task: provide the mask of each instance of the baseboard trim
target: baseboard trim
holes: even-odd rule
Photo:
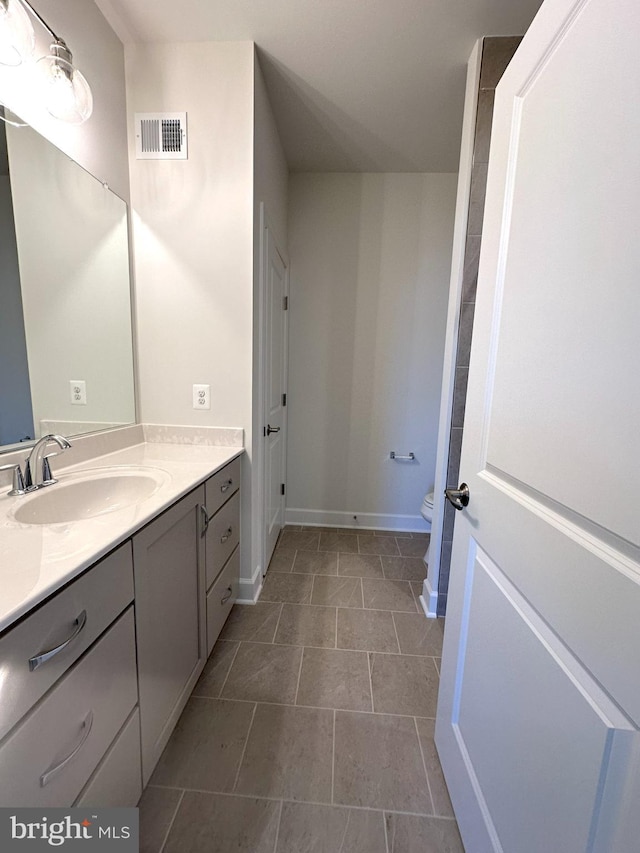
[[[420,603],[425,613],[428,618],[437,618],[437,611],[438,595],[437,591],[432,590],[430,580],[427,576],[423,583],[423,590],[422,594],[419,598]]]
[[[262,567],[258,565],[251,579],[241,577],[239,580],[239,593],[235,603],[242,604],[252,605],[256,604],[262,588],[263,578]]]
[[[368,513],[319,510],[295,508],[287,508],[285,514],[285,524],[297,525],[357,528],[365,530],[395,530],[399,532],[430,532],[431,526],[419,515],[405,515]]]

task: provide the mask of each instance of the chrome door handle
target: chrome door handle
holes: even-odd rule
[[[225,494],[228,490],[233,484],[233,481],[234,480],[230,479],[220,486],[220,491]]]
[[[33,672],[42,665],[55,656],[60,653],[72,643],[85,627],[87,615],[84,609],[73,623],[77,626],[71,635],[62,643],[56,647],[46,652],[40,654],[29,659],[29,670]]]
[[[268,425],[266,430],[266,434],[267,436],[273,433],[279,433],[280,431],[280,427],[271,427],[271,425]]]
[[[225,533],[221,536],[220,540],[221,544],[222,544],[226,543],[233,533],[233,528],[230,526]]]
[[[221,605],[225,604],[231,597],[233,593],[232,587],[230,586],[229,586],[225,594],[221,599]]]
[[[89,711],[81,726],[81,730],[83,733],[79,742],[69,755],[58,764],[41,775],[40,780],[41,787],[45,787],[51,779],[55,777],[67,764],[73,760],[86,742],[91,732],[93,723],[93,711]]]
[[[470,494],[468,485],[465,483],[461,483],[458,489],[446,489],[444,494],[448,501],[453,505],[456,510],[462,510],[469,504]]]

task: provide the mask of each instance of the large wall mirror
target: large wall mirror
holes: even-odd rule
[[[0,124],[0,452],[53,431],[71,436],[135,422],[131,303],[126,203],[30,127]]]

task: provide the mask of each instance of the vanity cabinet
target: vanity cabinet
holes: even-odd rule
[[[207,656],[210,653],[229,613],[238,596],[239,575],[240,509],[240,487],[241,461],[238,457],[206,481],[205,488],[205,505],[203,509],[205,520],[204,532],[206,557]]]
[[[3,665],[2,700],[0,707],[0,806],[67,806],[84,798],[101,778],[104,797],[113,805],[134,805],[141,792],[140,757],[133,593],[132,544],[128,541],[0,636],[0,659]],[[113,757],[126,731],[129,743],[127,761],[114,764]],[[106,766],[111,768],[112,785],[106,784]]]
[[[205,664],[207,658],[238,595],[239,573],[240,462],[237,458],[161,513],[125,542],[0,635],[0,806],[135,806],[152,773]]]
[[[136,620],[141,730],[143,784],[147,783],[206,661],[206,628],[204,554],[201,534],[201,507],[204,502],[204,487],[200,486],[172,506],[133,537]]]

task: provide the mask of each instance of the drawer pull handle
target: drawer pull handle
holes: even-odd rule
[[[220,488],[220,489],[222,493],[226,493],[233,484],[233,480],[229,478],[229,480],[222,484]]]
[[[29,659],[29,670],[32,672],[65,649],[75,640],[85,627],[87,616],[84,609],[73,623],[77,626],[69,638],[55,648]]]
[[[230,526],[225,533],[221,536],[220,540],[221,544],[222,544],[226,543],[233,533],[233,528]]]
[[[210,518],[206,506],[200,504],[200,508],[202,524],[201,537],[204,537],[208,529],[209,524],[211,519]]]
[[[231,597],[233,593],[232,587],[230,586],[229,585],[225,594],[222,598],[221,600],[221,604],[224,605]]]
[[[93,712],[89,711],[81,726],[82,733],[81,738],[77,745],[68,756],[57,765],[53,767],[40,776],[40,787],[45,787],[65,766],[73,760],[86,742],[91,732],[93,721]]]

